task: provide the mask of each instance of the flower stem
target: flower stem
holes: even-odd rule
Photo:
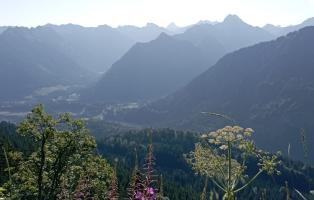
[[[264,170],[259,170],[258,174],[257,172],[256,175],[253,177],[252,177],[250,181],[249,181],[244,185],[240,188],[234,191],[234,193],[238,192],[244,189],[254,181],[263,171]]]

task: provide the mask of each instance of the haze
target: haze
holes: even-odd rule
[[[143,26],[148,22],[152,22],[162,26],[165,26],[174,21],[178,25],[183,26],[195,23],[200,20],[222,21],[225,16],[229,14],[235,14],[242,18],[246,22],[256,26],[262,26],[269,23],[277,25],[285,26],[293,24],[297,24],[310,17],[314,12],[314,0],[236,0],[170,0],[87,0],[44,0],[29,0],[25,1],[21,0],[0,0],[0,25],[36,26],[48,23],[59,24],[73,23],[88,26],[95,26],[103,24],[107,24],[111,26],[126,25],[132,25]]]

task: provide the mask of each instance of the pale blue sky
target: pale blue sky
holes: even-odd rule
[[[292,24],[297,24],[310,17],[314,17],[314,0],[0,0],[0,25],[36,26],[51,23],[58,24],[73,23],[88,26],[95,26],[103,24],[114,26],[129,24],[143,26],[148,22],[152,22],[165,27],[170,21],[182,26],[191,24],[201,20],[221,21],[228,14],[236,14],[249,24],[260,26],[270,23],[284,26]]]

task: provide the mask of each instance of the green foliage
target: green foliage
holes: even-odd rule
[[[194,144],[197,140],[196,134],[191,132],[184,132],[167,129],[162,129],[158,130],[153,130],[152,137],[154,148],[154,156],[156,161],[155,168],[158,173],[163,175],[163,189],[164,195],[173,200],[179,200],[184,199],[195,200],[199,200],[199,188],[203,187],[199,182],[199,177],[195,176],[193,172],[185,161],[183,155],[186,152],[193,149]],[[151,142],[147,134],[147,130],[142,130],[134,131],[129,131],[124,134],[112,135],[102,140],[98,141],[98,151],[113,163],[115,158],[119,158],[120,161],[117,170],[119,182],[119,188],[124,188],[128,187],[132,173],[135,161],[134,158],[134,150],[136,147],[139,160],[139,166],[143,166],[145,156],[147,152],[147,145]],[[122,189],[119,196],[126,197],[127,195]]]
[[[12,161],[14,168],[11,169],[12,173],[12,182],[7,182],[5,186],[7,190],[11,192],[11,199],[36,199],[40,200],[61,199],[74,197],[76,193],[88,193],[96,199],[104,199],[112,173],[112,170],[107,162],[102,158],[94,154],[96,143],[93,137],[91,137],[82,120],[74,120],[69,113],[61,114],[57,119],[45,112],[42,105],[35,107],[25,120],[21,122],[18,128],[18,133],[32,140],[34,144],[34,150],[29,156],[24,156],[20,153],[16,152],[12,152],[9,154]],[[89,185],[83,189],[82,185]]]
[[[157,172],[163,175],[163,194],[172,200],[199,200],[201,192],[204,187],[204,182],[191,168],[186,161],[183,155],[191,151],[195,148],[195,143],[200,142],[200,135],[196,133],[177,131],[170,129],[153,129],[152,139],[154,146],[154,155],[156,158],[156,168]],[[310,167],[304,167],[304,163],[291,161],[289,166],[287,160],[280,157],[283,162],[278,169],[282,174],[279,176],[268,176],[267,173],[263,173],[244,190],[238,192],[237,199],[247,199],[258,200],[263,199],[272,200],[285,199],[286,195],[285,191],[280,192],[280,188],[285,186],[285,181],[288,181],[292,199],[299,199],[293,188],[300,190],[309,199],[309,191],[314,188],[314,169]],[[128,131],[123,134],[111,135],[97,142],[99,152],[109,159],[113,163],[115,158],[119,158],[119,164],[117,169],[120,193],[120,197],[122,198],[127,196],[123,188],[127,188],[132,174],[134,163],[134,148],[136,148],[140,164],[144,162],[143,158],[145,157],[146,147],[150,142],[147,136],[147,130]],[[259,169],[259,159],[254,156],[249,156],[246,163],[247,165],[246,174],[252,178]],[[208,181],[207,194],[207,199],[220,200],[223,195],[221,191],[210,181]],[[234,154],[235,158],[241,158],[239,153],[235,149]]]
[[[16,126],[13,124],[6,122],[0,122],[0,143],[1,147],[0,154],[0,183],[1,185],[5,183],[9,179],[8,166],[8,160],[5,158],[8,157],[4,154],[11,154],[12,149],[18,149],[22,151],[26,154],[30,154],[29,153],[33,146],[30,141],[16,133]]]
[[[65,153],[61,160],[68,160],[65,168],[60,174],[60,187],[56,187],[57,192],[56,199],[87,199],[91,198],[98,199],[104,199],[110,185],[113,175],[113,170],[103,158],[94,154],[95,141],[89,135],[83,123],[77,123],[82,125],[76,125],[70,121],[75,121],[69,114],[64,114],[57,118],[44,117],[43,111],[43,118],[56,121],[56,125],[50,127],[53,133],[46,142],[44,150],[46,157],[43,169],[43,195],[45,199],[53,199],[46,192],[51,185],[55,173],[52,166],[56,163],[56,157],[63,149]],[[195,149],[195,143],[200,142],[200,135],[192,132],[184,132],[166,129],[153,130],[152,139],[154,143],[154,156],[156,160],[156,171],[164,176],[160,184],[159,199],[187,200],[199,200],[203,189],[206,193],[206,199],[220,200],[223,194],[210,180],[206,188],[200,176],[196,175],[187,163],[183,155]],[[1,183],[7,182],[1,189],[0,197],[7,197],[12,192],[11,199],[37,199],[38,191],[38,171],[40,160],[40,149],[42,142],[42,134],[37,141],[31,131],[21,133],[24,137],[15,133],[16,126],[10,123],[0,122],[0,142],[6,150],[12,175],[12,184],[10,184],[7,166],[4,153],[0,150],[0,161]],[[288,188],[291,199],[299,199],[300,195],[295,191],[298,191],[308,199],[314,198],[310,194],[310,189],[314,189],[314,169],[299,162],[289,161],[289,166],[284,158],[283,164],[279,166],[282,176],[269,176],[264,172],[243,190],[237,193],[237,199],[249,199],[256,200],[265,199],[269,200],[286,199]],[[142,166],[150,139],[147,135],[147,130],[118,129],[123,133],[117,135],[111,134],[99,141],[97,151],[114,163],[115,158],[120,159],[117,168],[117,188],[120,199],[127,197],[127,190],[128,184],[134,185],[131,180],[134,163],[138,166]],[[245,174],[252,178],[262,166],[268,169],[273,169],[272,162],[259,162],[259,157],[253,156],[248,156]],[[233,148],[232,154],[234,160],[241,164],[243,158],[238,149]],[[138,150],[139,162],[134,161],[134,148]],[[41,118],[31,121],[34,125],[29,127],[39,126]],[[75,147],[71,152],[66,146],[67,143]],[[289,186],[285,187],[285,181],[289,181]],[[136,176],[141,176],[138,169]],[[29,120],[30,115],[23,122]],[[224,147],[217,151],[223,151]],[[87,148],[82,148],[83,144]],[[258,163],[263,164],[258,167]]]
[[[129,130],[136,130],[136,128],[135,127],[131,127],[124,125],[116,123],[110,122],[111,123],[101,120],[95,120],[91,119],[93,120],[87,120],[86,123],[87,129],[88,127],[91,131],[91,134],[94,136],[98,139],[102,139],[111,135],[115,135],[123,133],[128,131]]]

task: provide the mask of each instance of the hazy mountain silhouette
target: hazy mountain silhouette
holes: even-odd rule
[[[214,25],[220,22],[215,21],[205,20],[201,20],[197,22],[197,23],[185,26],[179,27],[181,26],[178,26],[173,22],[169,24],[169,25],[165,28],[173,34],[179,34],[183,33],[187,30],[196,25],[205,24],[209,24]]]
[[[214,25],[220,23],[217,21],[203,20],[201,20],[196,23],[197,25],[202,24],[209,24]]]
[[[274,37],[263,29],[249,25],[242,21],[238,16],[234,15],[228,15],[223,22],[219,23],[199,23],[186,30],[183,34],[176,35],[177,38],[189,41],[201,49],[208,59],[209,65],[213,64],[220,58],[227,53],[235,50],[244,47],[264,41],[272,40]]]
[[[190,27],[180,27],[178,26],[173,22],[169,24],[166,28],[168,31],[174,34],[178,34],[182,33],[188,28]]]
[[[182,87],[208,67],[204,65],[204,59],[200,50],[196,47],[188,42],[176,39],[162,32],[158,38],[148,43],[138,43],[134,46],[117,62],[109,70],[93,88],[88,90],[93,91],[93,95],[88,95],[89,97],[106,102],[125,102],[151,100],[167,95]]]
[[[63,53],[64,42],[60,36],[51,29],[46,27],[40,27],[31,29],[25,28],[9,28],[0,35],[0,82],[1,100],[6,99],[11,99],[20,98],[30,94],[35,90],[44,87],[63,84],[67,85],[72,84],[78,84],[85,83],[91,78],[91,74],[86,70],[81,67],[75,62]]]
[[[263,41],[267,41],[273,39],[273,36],[259,27],[254,27],[242,21],[238,16],[234,15],[228,15],[222,23],[217,23],[219,24],[214,25],[214,29],[213,34],[217,39],[225,48],[228,52],[230,52],[246,46],[252,45]]]
[[[143,27],[131,26],[132,25],[123,26],[119,26],[116,30],[137,42],[148,42],[152,40],[157,38],[162,32],[169,34],[171,34],[171,31],[170,31],[165,28],[164,28],[152,23],[147,23],[147,25]]]
[[[276,26],[269,24],[265,25],[263,28],[267,31],[275,36],[281,36],[289,33],[290,32],[296,31],[305,27],[310,26],[314,26],[314,18],[309,18],[300,24],[296,25],[293,25],[285,27]]]
[[[201,50],[203,55],[206,59],[209,67],[213,64],[226,53],[226,50],[222,44],[213,36],[212,35],[211,29],[212,25],[206,24],[202,24],[200,25],[196,25],[192,27],[187,30],[182,34],[180,34],[173,36],[178,39],[187,41],[191,43],[197,47]]]
[[[187,37],[198,38],[202,38],[203,36],[207,37],[211,36],[211,37],[216,39],[224,48],[226,52],[230,52],[238,49],[244,47],[258,43],[264,41],[270,40],[274,38],[271,34],[264,30],[260,28],[251,26],[252,25],[247,24],[241,20],[238,16],[234,15],[228,15],[223,22],[214,24],[215,25],[206,23],[195,25],[188,30],[183,34],[191,35]],[[184,38],[188,36],[180,36]]]
[[[0,26],[0,34],[4,32],[7,28],[6,26]]]
[[[272,41],[262,43],[236,51],[225,56],[212,67],[196,78],[192,82],[182,89],[164,99],[145,107],[140,111],[129,113],[125,119],[129,122],[170,126],[179,128],[198,129],[221,126],[214,117],[200,114],[203,112],[211,112],[225,114],[232,117],[243,126],[250,126],[256,130],[256,140],[258,144],[272,150],[280,149],[285,150],[290,142],[293,149],[293,154],[298,156],[303,155],[300,143],[300,129],[304,128],[307,133],[307,143],[313,143],[314,135],[310,134],[314,129],[313,121],[314,115],[314,27],[308,27]],[[232,123],[220,118],[220,122]],[[314,153],[312,149],[309,156],[314,157]]]
[[[66,49],[65,53],[78,63],[87,69],[96,72],[104,72],[128,50],[131,46],[135,44],[135,41],[122,34],[118,31],[110,27],[105,25],[96,27],[84,27],[77,25],[70,24],[58,26],[49,24],[45,26],[47,26],[52,28],[62,37],[69,47],[71,49]]]
[[[112,102],[116,100],[119,102],[138,101],[151,100],[164,96],[187,83],[200,73],[211,66],[227,52],[233,49],[248,45],[252,43],[262,41],[273,37],[263,29],[253,27],[244,23],[236,16],[228,16],[222,23],[213,25],[207,23],[193,26],[182,34],[176,35],[172,37],[162,33],[157,40],[144,44],[138,44],[134,47],[116,63],[111,68],[102,78],[97,84],[95,91],[97,99]]]
[[[283,32],[284,27],[278,26],[276,26],[272,24],[265,24],[267,25],[263,26],[263,29],[275,36],[279,36],[284,35]]]

